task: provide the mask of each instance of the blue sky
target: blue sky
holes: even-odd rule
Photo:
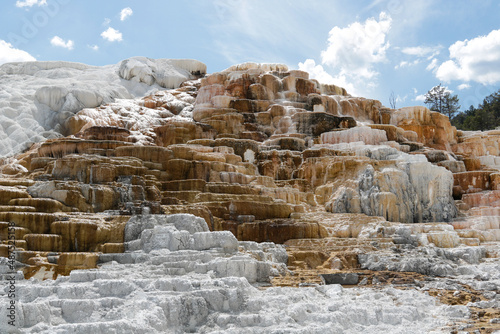
[[[152,58],[194,58],[206,63],[209,72],[220,71],[234,64],[248,61],[285,63],[291,68],[307,70],[320,81],[344,86],[351,94],[380,100],[384,105],[389,106],[389,95],[393,91],[398,98],[397,107],[423,104],[422,97],[431,88],[440,83],[459,96],[462,110],[481,102],[483,98],[500,89],[500,1],[429,1],[378,0],[368,1],[331,0],[327,1],[222,0],[163,1],[155,0],[132,1],[62,0],[2,0],[0,7],[0,62],[31,60],[65,60],[97,65],[113,64],[133,56],[144,56]]]

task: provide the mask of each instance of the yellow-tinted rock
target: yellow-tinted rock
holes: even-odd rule
[[[11,222],[15,224],[15,226],[25,228],[29,230],[33,233],[41,234],[45,233],[49,233],[50,229],[50,224],[56,220],[57,216],[53,214],[45,213],[29,212],[0,212],[0,221],[7,222]]]
[[[58,252],[62,251],[62,239],[60,235],[54,234],[27,234],[23,236],[27,243],[28,250],[39,251],[49,251]]]
[[[69,253],[65,252],[60,255],[58,261],[58,266],[67,266],[74,267],[74,269],[83,269],[96,268],[98,258],[99,258],[98,254],[92,253],[87,253],[77,252]]]
[[[122,243],[106,243],[102,245],[99,250],[100,251],[103,253],[123,253],[125,250],[124,244]]]
[[[25,190],[10,186],[4,186],[0,185],[0,205],[8,205],[9,203],[12,199],[23,198],[28,198],[30,197],[28,193]]]
[[[317,223],[299,223],[289,220],[273,220],[269,221],[249,223],[244,223],[237,226],[237,238],[240,240],[250,240],[260,242],[264,242],[269,241],[277,243],[283,243],[288,240],[299,238],[321,238],[320,228]]]
[[[58,221],[51,224],[51,233],[60,235],[62,239],[62,251],[67,252],[77,252],[94,251],[97,243],[97,232],[98,228],[97,224],[91,222],[71,221]]]
[[[48,198],[17,198],[19,199],[14,199],[9,202],[10,205],[30,206],[34,208],[38,212],[52,213],[59,212],[71,212],[71,209],[60,202],[56,200]]]
[[[107,140],[126,141],[124,142],[133,141],[129,137],[131,133],[128,129],[118,127],[110,126],[93,126],[86,129],[82,132],[75,135],[76,137],[81,138],[88,140]]]
[[[52,157],[59,158],[71,154],[93,153],[96,149],[104,150],[105,153],[109,150],[113,150],[120,146],[132,145],[133,144],[120,141],[110,140],[87,140],[72,138],[63,138],[61,139],[48,140],[42,144],[38,151],[39,157]]]
[[[9,235],[13,235],[14,236],[14,240],[23,240],[24,235],[25,235],[31,232],[28,229],[21,227],[12,226],[12,224],[8,225],[10,224],[6,222],[0,222],[0,240],[5,240],[5,241],[9,240]],[[10,231],[9,233],[9,228],[10,226]]]
[[[154,131],[156,135],[156,145],[166,147],[172,144],[180,144],[185,143],[190,140],[199,139],[213,139],[217,133],[211,127],[204,124],[191,122],[173,121],[165,125],[155,128]]]

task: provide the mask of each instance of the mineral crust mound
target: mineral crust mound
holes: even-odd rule
[[[208,74],[205,64],[195,60],[150,59],[138,56],[104,68],[65,62],[8,63],[0,66],[0,274],[5,288],[0,291],[2,310],[15,303],[15,326],[0,320],[0,332],[43,333],[419,333],[500,332],[500,131],[474,132],[456,131],[446,116],[419,106],[391,110],[377,100],[352,96],[340,86],[320,84],[306,73],[280,64],[239,64],[217,73]]]

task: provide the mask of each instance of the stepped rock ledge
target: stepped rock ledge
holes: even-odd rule
[[[38,62],[8,63],[0,66],[0,272],[4,289],[0,289],[1,313],[14,301],[16,308],[15,327],[1,319],[0,332],[49,333],[500,333],[500,131],[470,132],[456,130],[445,116],[421,106],[392,109],[373,99],[351,96],[344,88],[312,80],[307,72],[290,69],[284,64],[243,63],[210,75],[201,61],[134,57],[113,65],[99,67],[67,62]],[[13,286],[16,297],[8,297]]]

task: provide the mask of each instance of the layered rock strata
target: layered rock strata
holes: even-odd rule
[[[26,332],[93,332],[126,331],[271,332],[287,328],[299,331],[314,328],[321,332],[380,331],[403,327],[425,332],[454,331],[477,327],[492,332],[495,324],[477,320],[482,311],[493,321],[498,308],[500,215],[500,162],[497,132],[457,132],[445,116],[422,107],[388,109],[378,101],[352,96],[340,87],[320,84],[305,72],[292,70],[281,64],[241,64],[207,76],[201,62],[135,58],[121,62],[113,74],[125,80],[128,92],[71,109],[69,114],[61,111],[76,92],[43,88],[27,96],[59,110],[57,136],[50,136],[19,154],[3,159],[0,165],[0,256],[10,256],[9,235],[14,235],[15,256],[20,287],[20,326]],[[34,70],[20,64],[3,65],[6,80],[55,69],[56,64],[40,62]],[[339,275],[358,276],[358,290],[324,286],[319,275]],[[76,64],[62,64],[68,74],[99,70]],[[362,309],[363,299],[378,299],[374,310]],[[152,87],[160,89],[142,98],[126,99],[143,93]],[[459,290],[457,297],[434,299]],[[353,307],[364,315],[359,317],[345,307]],[[276,286],[301,286],[300,291]],[[254,288],[275,285],[264,291]],[[139,312],[130,311],[139,302]],[[110,316],[101,310],[114,309]],[[381,292],[371,288],[384,286]]]

